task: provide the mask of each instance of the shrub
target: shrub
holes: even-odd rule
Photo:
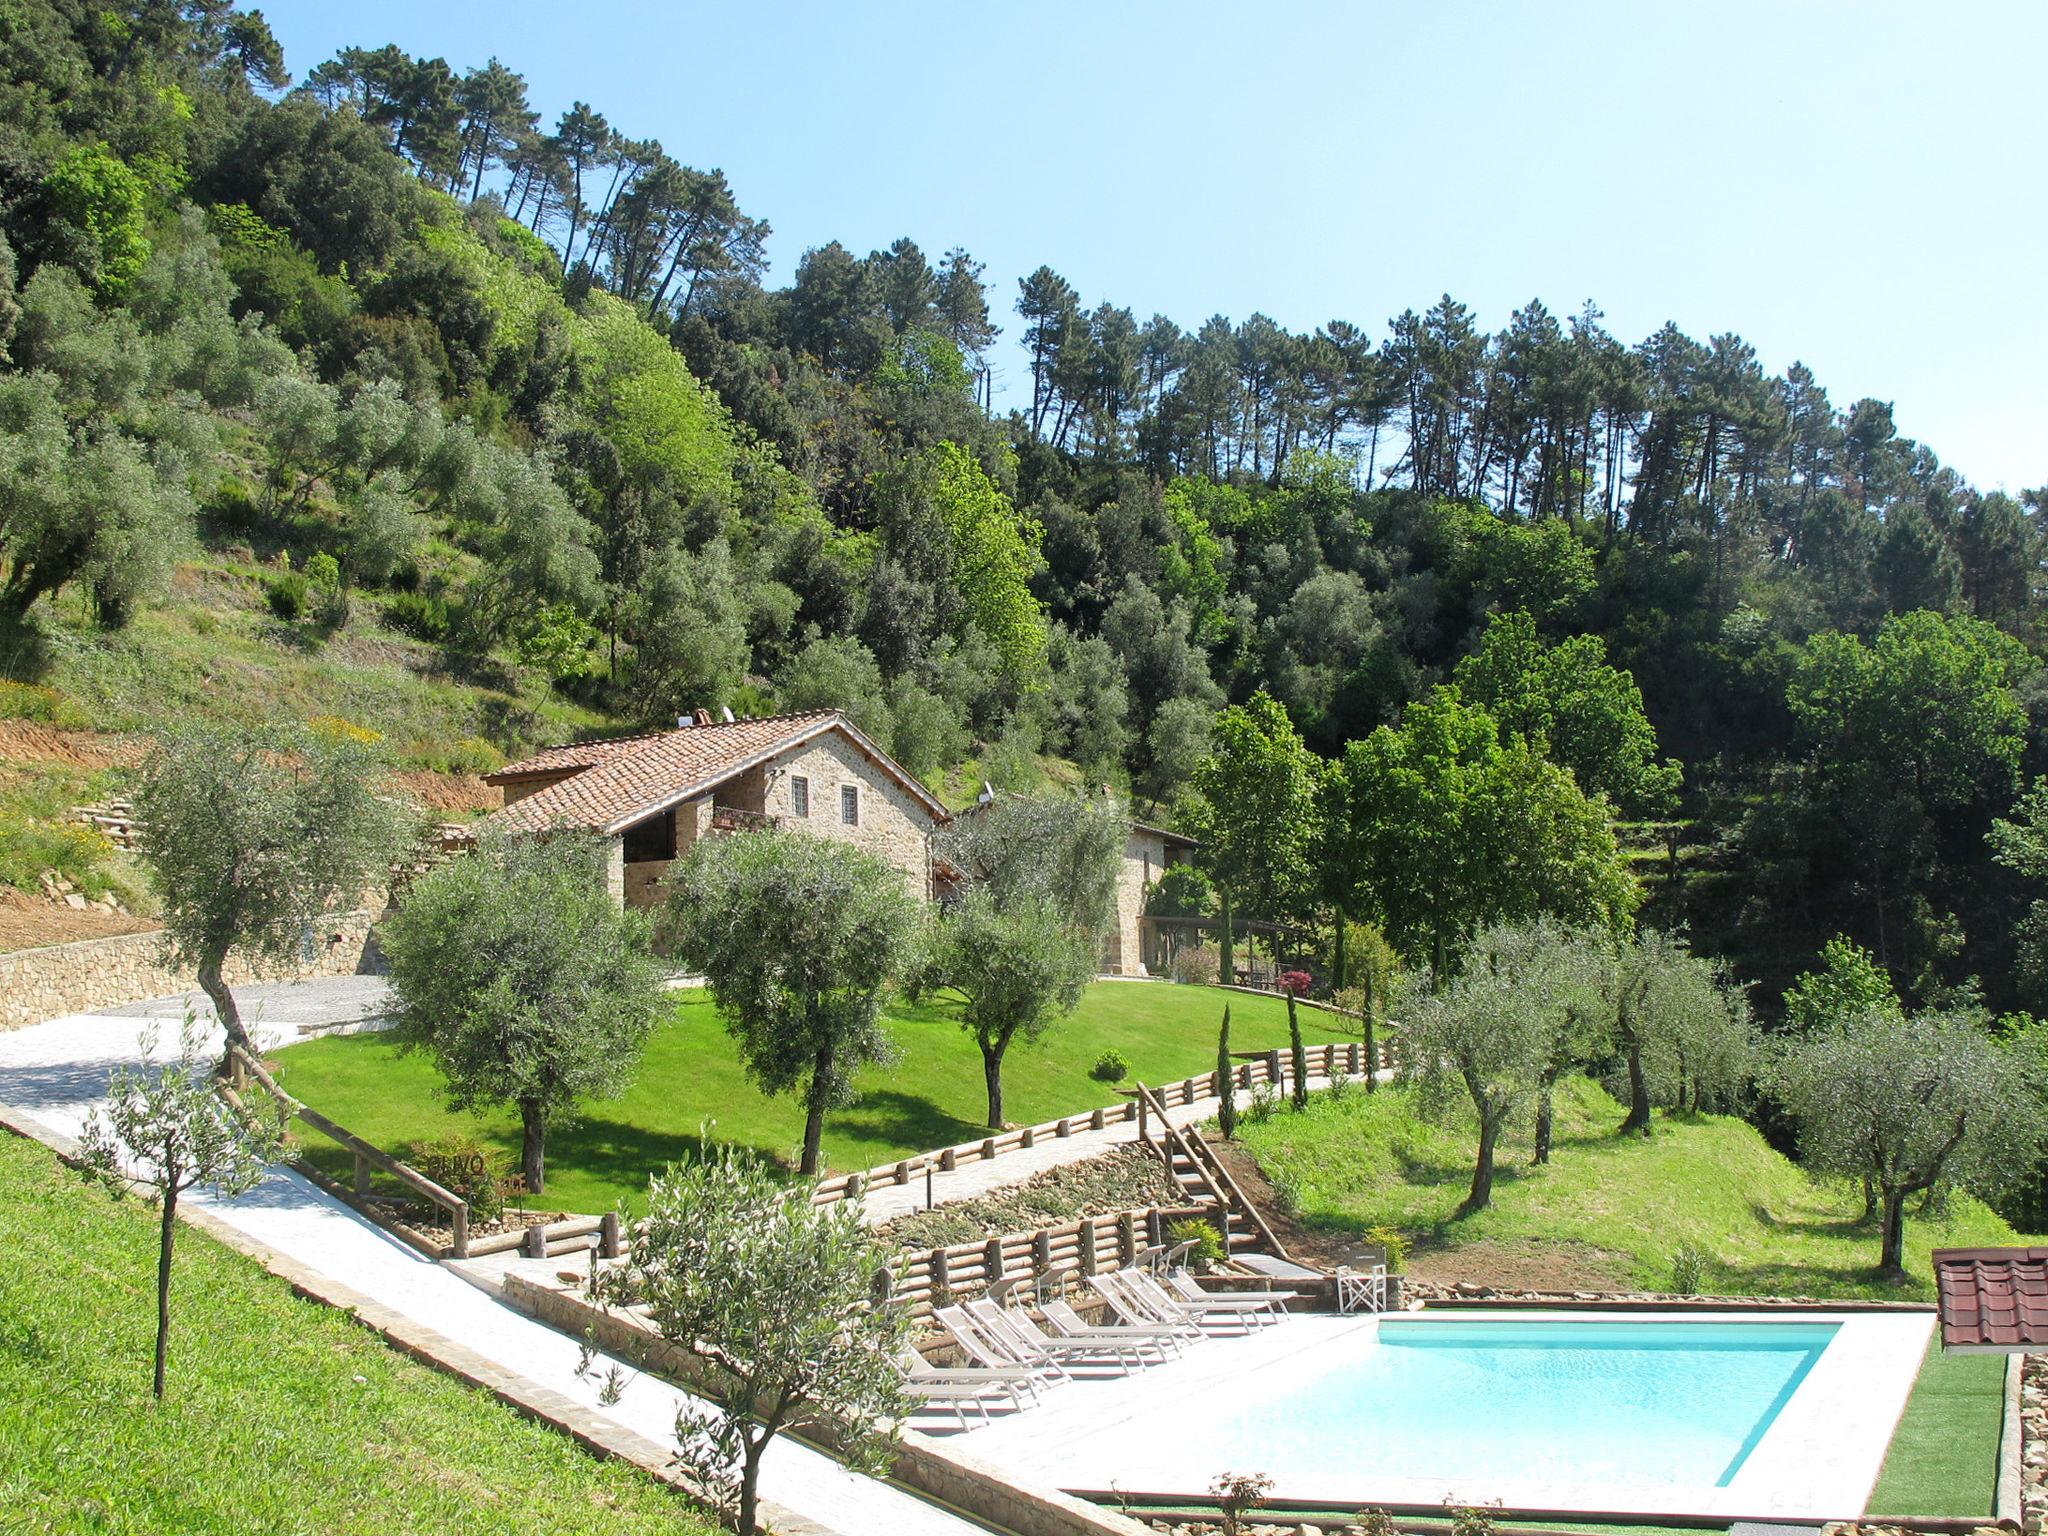
[[[314,589],[324,592],[336,589],[341,585],[341,572],[339,563],[333,555],[325,551],[320,551],[308,558],[303,568],[303,574]]]
[[[1254,1086],[1249,1103],[1244,1112],[1244,1119],[1253,1124],[1263,1123],[1275,1113],[1280,1101],[1279,1089],[1272,1082],[1260,1082]]]
[[[1216,1500],[1220,1511],[1222,1536],[1239,1536],[1244,1528],[1244,1516],[1250,1510],[1262,1504],[1274,1486],[1272,1478],[1262,1474],[1241,1474],[1225,1473],[1212,1481],[1209,1491]]]
[[[1404,1271],[1408,1244],[1406,1236],[1400,1229],[1385,1225],[1377,1225],[1364,1232],[1364,1241],[1368,1244],[1382,1249],[1386,1255],[1385,1262],[1389,1274],[1399,1274]]]
[[[1392,1516],[1384,1509],[1374,1507],[1359,1510],[1354,1518],[1353,1527],[1358,1536],[1401,1536]]]
[[[1496,1520],[1498,1505],[1482,1508],[1453,1506],[1446,1502],[1446,1512],[1451,1521],[1451,1536],[1498,1536],[1499,1530]]]
[[[1191,1267],[1203,1273],[1217,1268],[1227,1259],[1227,1251],[1221,1234],[1212,1221],[1199,1217],[1185,1217],[1171,1222],[1168,1227],[1169,1239],[1175,1244],[1186,1242],[1194,1244],[1190,1254]]]
[[[309,597],[309,584],[305,576],[298,572],[288,571],[267,581],[265,588],[266,599],[271,610],[278,618],[288,623],[297,621],[306,610]]]
[[[257,496],[250,486],[238,477],[228,476],[219,483],[207,505],[207,511],[229,527],[245,529],[256,527],[261,519]]]
[[[1286,995],[1299,998],[1308,995],[1314,980],[1308,971],[1296,969],[1280,972],[1276,979],[1276,989]]]
[[[1674,1293],[1683,1296],[1698,1296],[1703,1288],[1709,1256],[1694,1244],[1688,1242],[1680,1245],[1673,1255],[1671,1265],[1671,1288]]]
[[[1169,964],[1169,974],[1175,983],[1197,985],[1215,985],[1220,977],[1220,962],[1217,950],[1206,946],[1197,946],[1176,950]]]
[[[1114,1049],[1104,1050],[1093,1066],[1090,1074],[1095,1080],[1107,1083],[1122,1082],[1129,1074],[1129,1063],[1121,1053]]]
[[[412,591],[401,591],[392,599],[385,613],[385,623],[392,628],[427,642],[439,642],[445,639],[450,627],[450,613],[446,600]]]
[[[487,1222],[495,1220],[503,1213],[508,1165],[503,1154],[472,1136],[459,1132],[412,1144],[408,1160],[422,1173],[469,1203],[473,1220]]]

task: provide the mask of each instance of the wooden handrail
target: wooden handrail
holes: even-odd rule
[[[1244,1193],[1196,1128],[1191,1126],[1184,1131],[1173,1124],[1161,1102],[1141,1083],[1139,1090],[1141,1104],[1149,1104],[1151,1112],[1157,1115],[1169,1144],[1179,1150],[1196,1170],[1217,1205],[1241,1213],[1253,1226],[1275,1257],[1288,1260],[1291,1256],[1256,1207]]]
[[[1190,1126],[1187,1133],[1192,1143],[1208,1161],[1215,1179],[1219,1180],[1232,1205],[1252,1223],[1273,1255],[1284,1260],[1291,1260],[1291,1255],[1266,1221],[1254,1202],[1246,1195],[1198,1129]]]
[[[468,1228],[471,1209],[463,1198],[300,1101],[281,1087],[257,1060],[232,1041],[226,1048],[231,1066],[254,1080],[278,1102],[290,1118],[299,1119],[336,1142],[356,1158],[356,1194],[366,1194],[365,1164],[381,1169],[418,1195],[448,1211],[451,1223],[451,1251],[458,1260],[469,1256]]]

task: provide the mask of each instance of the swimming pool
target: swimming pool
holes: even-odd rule
[[[1258,1445],[1269,1473],[1281,1484],[1345,1451],[1412,1475],[1468,1482],[1483,1478],[1726,1486],[1838,1332],[1836,1323],[1634,1323],[1623,1321],[1391,1321],[1380,1323],[1375,1348],[1337,1352],[1308,1371],[1281,1374],[1262,1393],[1199,1431],[1219,1449]]]
[[[1113,1500],[1122,1493],[1197,1494],[1224,1472],[1271,1476],[1278,1496],[1343,1509],[1497,1502],[1524,1511],[1809,1520],[1861,1515],[1932,1332],[1932,1313],[1698,1313],[1466,1312],[1444,1310],[1372,1318],[1302,1315],[1242,1338],[1207,1338],[1178,1359],[1119,1378],[1061,1385],[1037,1407],[965,1433],[961,1449],[1023,1484]]]

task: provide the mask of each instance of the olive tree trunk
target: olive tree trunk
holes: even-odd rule
[[[805,1176],[814,1176],[820,1171],[822,1130],[830,1089],[834,1052],[830,1045],[820,1046],[815,1058],[807,1099],[805,1131],[799,1173]]]
[[[546,1124],[544,1107],[539,1100],[528,1099],[518,1102],[522,1125],[521,1172],[527,1193],[537,1195],[544,1191],[544,1163]]]
[[[165,1389],[170,1318],[170,1297],[178,1194],[173,1176],[162,1203],[157,1288],[157,1327],[152,1390],[155,1398],[162,1399]]]

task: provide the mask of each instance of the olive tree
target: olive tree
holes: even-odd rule
[[[1417,984],[1403,1024],[1402,1070],[1420,1087],[1425,1104],[1441,1109],[1461,1090],[1469,1098],[1477,1120],[1478,1144],[1471,1187],[1457,1214],[1471,1214],[1490,1204],[1498,1142],[1513,1112],[1537,1092],[1552,1058],[1561,1013],[1570,1007],[1578,984],[1573,970],[1558,963],[1558,950],[1535,925],[1499,925],[1481,930],[1470,942],[1461,968],[1432,991]]]
[[[2038,1166],[2048,1122],[2041,1103],[2044,1081],[2038,1054],[2030,1043],[2005,1044],[1990,1037],[1975,1016],[1956,1014],[1909,1016],[1895,1008],[1877,1007],[1807,1033],[1777,1038],[1763,1081],[1794,1122],[1802,1162],[1814,1173],[1870,1182],[1882,1219],[1879,1273],[1902,1280],[1905,1203],[1916,1192],[1938,1196],[1957,1189],[1988,1196],[2029,1178]]]
[[[919,939],[919,907],[906,890],[901,871],[852,844],[773,830],[700,840],[672,869],[664,925],[678,960],[704,977],[751,1076],[769,1094],[800,1090],[807,1114],[799,1169],[807,1175],[818,1172],[825,1110],[852,1101],[854,1077],[863,1066],[885,1059],[889,1047],[881,1023],[882,1000],[910,963]]]
[[[1609,973],[1607,1022],[1626,1069],[1630,1105],[1618,1133],[1648,1137],[1653,1104],[1660,1098],[1673,1108],[1703,1108],[1732,1101],[1746,1084],[1754,1038],[1746,1004],[1711,962],[1692,955],[1682,937],[1646,928],[1636,938],[1619,946]]]
[[[893,1361],[907,1341],[909,1314],[874,1302],[883,1257],[861,1222],[856,1203],[813,1206],[807,1186],[782,1183],[756,1159],[725,1145],[652,1179],[646,1216],[636,1224],[626,1264],[600,1272],[592,1284],[607,1303],[644,1305],[659,1333],[706,1361],[720,1379],[720,1406],[709,1416],[685,1406],[675,1423],[682,1459],[710,1484],[737,1495],[737,1530],[744,1536],[757,1530],[759,1473],[763,1455],[776,1435],[790,1427],[813,1427],[854,1470],[878,1475],[886,1470],[908,1405]]]
[[[561,830],[539,837],[488,837],[471,854],[446,862],[419,879],[384,927],[401,1049],[425,1051],[440,1069],[455,1108],[510,1104],[521,1116],[521,1170],[529,1193],[545,1190],[545,1137],[585,1099],[614,1096],[630,1084],[649,1034],[666,1003],[661,969],[649,950],[647,919],[615,905],[606,886],[607,842],[594,834]]]
[[[377,760],[365,742],[352,733],[200,723],[162,736],[143,764],[134,799],[142,854],[162,903],[166,938],[177,958],[192,965],[231,1042],[247,1050],[251,1043],[222,972],[230,951],[288,967],[306,958],[318,923],[361,899],[371,886],[387,878],[391,863],[408,841],[409,816],[375,791]]]
[[[81,1141],[86,1167],[118,1197],[139,1184],[159,1211],[159,1249],[157,1279],[157,1324],[152,1391],[159,1400],[164,1396],[170,1325],[170,1299],[177,1213],[180,1197],[195,1186],[209,1186],[226,1199],[251,1190],[283,1152],[282,1119],[267,1119],[229,1104],[215,1089],[206,1072],[199,1029],[188,1011],[178,1057],[163,1067],[117,1067],[112,1074],[106,1103],[88,1117]],[[145,1061],[155,1054],[156,1033],[150,1028],[139,1039]]]
[[[990,1129],[1004,1125],[1002,1070],[1005,1054],[1017,1038],[1033,1043],[1076,1008],[1099,965],[1103,934],[1115,916],[1115,887],[1129,835],[1129,819],[1107,798],[1018,797],[997,798],[961,820],[945,840],[944,853],[972,883],[965,897],[939,920],[930,973],[963,995],[962,1024],[982,1052]]]

